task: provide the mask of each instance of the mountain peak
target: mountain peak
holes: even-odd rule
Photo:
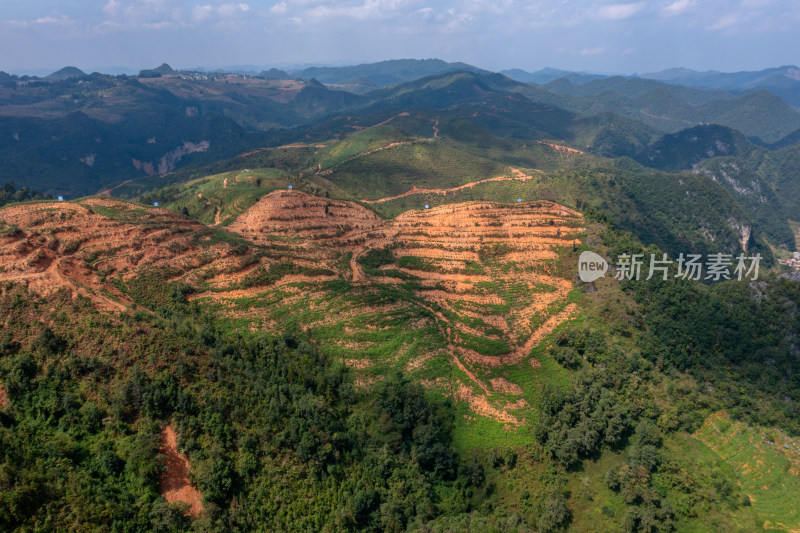
[[[147,69],[140,71],[139,76],[145,78],[150,78],[159,77],[163,75],[175,74],[177,72],[171,68],[171,66],[166,63],[162,63],[160,66],[154,69]]]
[[[171,74],[175,73],[175,72],[170,65],[166,63],[163,63],[158,67],[152,70],[154,72],[162,74]]]
[[[268,70],[260,72],[259,76],[269,79],[290,79],[291,77],[287,72],[283,70],[277,69],[273,67]]]
[[[71,78],[82,77],[86,76],[85,72],[78,68],[73,66],[66,66],[46,76],[45,79],[55,81],[59,81]]]

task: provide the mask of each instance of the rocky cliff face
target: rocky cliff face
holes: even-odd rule
[[[138,170],[143,170],[146,174],[151,175],[157,174],[162,175],[172,171],[177,167],[177,165],[184,156],[194,153],[205,152],[209,150],[210,143],[207,139],[196,143],[189,141],[184,141],[182,145],[164,154],[159,160],[149,162],[132,159],[133,166]]]
[[[750,240],[752,233],[752,225],[742,223],[733,218],[729,218],[728,221],[729,226],[738,234],[739,238],[740,245],[743,252],[747,252]]]

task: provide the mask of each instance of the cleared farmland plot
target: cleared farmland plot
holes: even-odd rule
[[[192,222],[168,210],[146,207],[106,198],[87,199],[77,203],[55,203],[14,206],[0,211],[4,226],[0,279],[25,280],[32,289],[47,292],[61,288],[89,297],[105,307],[122,311],[136,302],[157,310],[175,296],[172,284],[182,284],[187,299],[218,308],[235,324],[251,329],[299,327],[323,348],[358,374],[358,383],[366,388],[395,370],[414,375],[433,391],[449,397],[468,411],[512,429],[530,424],[536,391],[511,377],[522,367],[528,375],[545,371],[529,354],[542,340],[577,313],[571,281],[558,274],[558,256],[578,244],[584,222],[578,212],[547,201],[513,203],[467,202],[405,212],[388,221],[367,207],[354,202],[327,199],[297,191],[280,190],[265,195],[228,225],[228,231]]]

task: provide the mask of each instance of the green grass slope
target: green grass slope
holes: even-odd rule
[[[748,495],[749,500],[763,522],[763,528],[770,530],[794,531],[800,527],[800,510],[796,504],[800,495],[800,442],[780,431],[767,428],[751,428],[740,422],[731,420],[725,411],[712,414],[694,435],[735,469],[741,481],[742,490]]]

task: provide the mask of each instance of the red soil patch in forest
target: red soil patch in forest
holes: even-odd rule
[[[4,408],[8,406],[9,403],[6,389],[5,388],[1,382],[0,384],[0,408]]]
[[[505,411],[494,407],[489,403],[486,396],[473,394],[472,389],[461,383],[454,395],[456,399],[466,402],[472,410],[476,413],[486,417],[491,418],[512,427],[521,425],[522,421]]]
[[[425,141],[395,141],[384,146],[371,149],[357,154],[337,162],[334,166],[338,166],[361,157],[392,148],[393,147],[413,144],[416,142],[427,142]],[[323,173],[322,174],[326,175],[332,171],[332,166],[323,171],[319,162],[317,174]],[[363,129],[356,126],[349,126],[358,129]]]
[[[102,190],[97,193],[98,196],[105,196],[110,197],[113,191],[126,185],[134,180],[130,179],[132,180],[127,180],[115,186]]]
[[[545,145],[555,149],[555,150],[568,153],[581,154],[585,155],[585,152],[577,149],[562,145],[540,141],[539,140],[539,144]]]
[[[514,395],[522,395],[524,390],[518,385],[509,381],[501,377],[490,379],[490,382],[493,388],[498,391],[501,392]]]
[[[180,503],[188,505],[187,515],[197,516],[203,512],[202,495],[190,482],[189,477],[191,470],[188,460],[177,450],[177,436],[173,426],[166,426],[161,432],[161,451],[166,457],[166,466],[161,476],[160,485],[161,495],[170,503]]]

